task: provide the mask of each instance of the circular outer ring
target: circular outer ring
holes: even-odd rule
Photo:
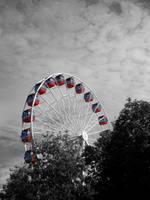
[[[72,77],[80,83],[82,83],[84,87],[85,86],[88,90],[88,92],[91,92],[93,94],[95,102],[99,102],[97,96],[93,92],[88,86],[85,82],[82,81],[77,77],[68,73],[54,73],[56,74],[52,74],[46,77],[39,81],[34,85],[32,89],[29,93],[30,95],[32,91],[33,91],[36,84],[41,83],[39,87],[35,93],[35,95],[32,103],[31,110],[31,118],[32,120],[35,107],[34,104],[37,96],[38,94],[38,92],[45,82],[46,80],[52,77],[54,78],[59,75],[63,75],[65,78],[66,80],[66,75],[68,79],[68,77]],[[33,126],[34,122],[31,120],[30,125],[30,127],[32,135],[33,141],[31,142],[32,144],[32,148],[34,145],[34,141],[35,137],[36,137],[34,133]],[[84,130],[83,129],[83,134],[80,134],[79,136],[83,135],[82,136],[83,138],[88,145],[88,135],[86,135],[86,131]],[[112,127],[109,121],[109,119],[108,118],[107,130],[112,129]],[[24,111],[27,105],[27,103],[26,101],[23,109],[23,111]],[[86,102],[85,104],[90,104],[88,105],[92,106],[92,102],[88,102],[88,103]],[[106,115],[106,113],[104,109],[104,107],[102,107],[104,115]],[[100,113],[93,113],[98,116],[97,117],[97,119],[99,115],[100,117]],[[22,119],[22,130],[24,127],[24,123]],[[105,130],[103,130],[103,129],[99,129],[99,133]],[[75,87],[71,88],[69,90],[75,89]],[[57,85],[54,87],[62,87]],[[93,140],[92,145],[95,140],[96,142],[96,140],[95,138],[94,141]],[[26,148],[26,143],[25,145],[25,150]],[[48,89],[51,90],[51,88]],[[65,86],[66,88],[66,83]],[[97,122],[98,124],[98,119]],[[78,93],[77,95],[79,95]],[[84,102],[84,99],[83,100]]]

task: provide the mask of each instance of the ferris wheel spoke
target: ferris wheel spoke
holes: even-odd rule
[[[47,121],[46,121],[41,118],[36,118],[36,125],[40,125],[39,126],[41,125],[48,128],[52,128],[48,125]],[[35,124],[35,123],[34,122],[34,124]]]
[[[82,117],[82,128],[84,131],[84,125],[85,127],[86,120],[91,114],[90,110],[89,109],[89,105],[87,105],[86,106],[85,101],[83,105],[85,105],[81,107],[83,107],[83,110],[82,114],[83,112]]]
[[[96,115],[92,115],[92,113],[91,112],[88,114],[88,118],[86,123],[86,126],[84,127],[84,129],[87,128],[88,126],[91,126],[91,124],[93,124],[93,121],[95,122],[95,119],[97,120]],[[92,115],[92,116],[91,116]]]
[[[49,123],[51,122],[46,119],[46,121],[44,117],[44,119],[41,117],[36,117],[36,121],[39,126],[40,124],[45,127],[48,127],[49,129],[49,130],[53,128],[53,129],[57,129],[59,126],[54,125],[54,123]]]
[[[59,130],[55,127],[54,129],[54,127],[50,127],[50,129],[48,130],[43,128],[43,133],[44,131],[46,135],[48,132],[52,132],[56,134],[58,131]]]
[[[95,113],[96,107],[93,113],[92,111],[92,113],[87,122],[87,126],[83,128],[86,129],[88,125],[92,118],[92,116],[93,118],[95,114],[97,117],[97,114]]]
[[[89,140],[89,144],[91,144],[91,145],[96,142],[96,138],[90,138]]]
[[[49,133],[50,131],[39,131],[41,132],[37,131],[34,130],[35,133],[42,136]],[[53,131],[51,131],[51,132],[52,132]]]
[[[57,128],[59,127],[52,128],[54,127],[50,127],[48,130],[46,126],[46,128],[44,127],[40,127],[42,128],[38,127],[40,128],[35,127],[34,130],[38,131],[51,132],[55,133],[55,134],[61,130]]]
[[[58,123],[55,122],[57,121],[51,120],[50,119],[46,122],[43,120],[43,124],[44,122],[48,124],[49,124],[48,128],[49,126],[49,130],[50,130],[56,131],[64,129],[64,127],[62,127],[62,124]]]
[[[76,113],[76,117],[75,121],[76,127],[78,127],[79,119],[80,121],[79,116],[80,108],[79,99],[79,95],[78,97],[76,93],[74,94],[75,96],[74,100],[73,98],[74,102],[74,109],[73,107],[74,111],[75,115]]]
[[[80,130],[83,129],[83,124],[84,122],[82,118],[83,114],[82,116],[80,112],[78,118],[79,119],[78,122],[78,126]]]
[[[47,109],[47,107],[45,105],[45,98],[42,98],[43,102],[42,102],[37,106],[35,107],[38,109],[42,112],[43,112],[44,114]],[[56,102],[54,101],[49,104],[52,105]],[[50,109],[49,105],[48,106]]]
[[[54,127],[58,127],[58,126],[62,125],[60,118],[59,120],[57,116],[56,117],[51,114],[50,116],[50,113],[47,112],[45,115],[45,112],[43,118],[45,116],[50,124],[50,125]],[[42,112],[42,114],[43,114],[43,113]]]
[[[73,101],[71,102],[73,115],[72,117],[74,118],[73,120],[74,122],[74,126],[76,130],[77,127],[77,122],[78,118],[77,114],[78,110],[76,108],[76,104],[77,100],[75,96],[73,96],[71,100]]]
[[[72,104],[70,100],[71,97],[69,96],[67,96],[66,101],[68,108],[68,116],[71,122],[72,128],[74,132],[75,128],[75,123],[74,119],[73,115],[74,117],[72,110]]]
[[[64,108],[65,113],[68,118],[68,112],[66,110],[65,102],[63,92],[62,94],[61,88],[58,87],[58,89],[62,98],[62,101]],[[70,120],[69,117],[68,120]]]
[[[50,121],[48,121],[49,125],[48,127],[50,127],[49,130],[53,130],[55,132],[62,132],[62,133],[66,131],[68,132],[68,131],[72,133],[73,135],[72,129],[70,129],[70,127],[63,126],[62,124],[58,123],[58,125],[54,123],[56,123],[56,122],[55,120],[51,121],[51,124]],[[39,119],[39,120],[42,124],[43,122],[45,126],[46,121],[45,123],[44,118],[43,120]]]
[[[61,116],[53,106],[52,107],[50,103],[49,105],[49,102],[45,99],[43,97],[43,99],[50,108],[55,112],[56,116],[58,115],[60,117],[64,124],[65,128],[66,128],[63,117]]]
[[[62,97],[62,102],[64,110],[66,116],[66,120],[70,123],[72,124],[72,122],[69,117],[69,115],[66,109],[66,105],[65,107],[66,104],[65,103],[64,96],[61,90],[62,89],[58,87],[58,89]]]
[[[85,111],[85,115],[83,117],[83,126],[82,124],[83,130],[84,130],[87,124],[88,120],[90,117],[92,113],[91,112],[90,107],[88,104],[87,107]]]
[[[48,115],[45,115],[45,112],[39,112],[39,114],[35,117],[37,118],[41,118],[44,122],[46,118],[48,120],[50,120],[48,121],[52,123],[51,124],[50,123],[51,127],[55,127],[53,126],[58,123],[56,121],[52,121],[52,119],[50,119]],[[44,117],[45,117],[45,118],[44,119]],[[53,125],[53,124],[54,124],[54,125]]]
[[[36,113],[36,117],[40,117],[38,116],[44,117],[44,115],[46,119],[47,117],[45,113],[45,110],[42,110],[39,105],[37,110],[36,108],[37,115]]]
[[[87,113],[84,118],[83,129],[84,130],[88,123],[88,121],[92,113],[91,114],[91,110],[90,106],[89,106],[86,113]]]
[[[64,124],[66,124],[64,119],[62,122],[62,118],[63,118],[62,116],[60,120],[60,117],[59,119],[57,115],[53,116],[50,116],[50,114],[47,115],[49,115],[49,119],[55,124],[57,125],[55,126],[60,126],[61,124],[64,128],[68,127]]]
[[[78,114],[79,106],[78,101],[78,97],[76,93],[74,93],[74,100],[73,98],[74,106],[74,113]]]
[[[85,126],[84,130],[88,130],[92,128],[90,127],[93,127],[94,124],[95,126],[98,125],[97,119],[95,122],[95,118],[92,119],[91,117],[91,119],[88,123],[86,127]]]
[[[60,103],[60,100],[57,100],[57,98],[55,97],[55,95],[53,94],[54,97],[55,97],[57,104],[57,109],[59,110],[60,113],[62,112],[63,113],[63,116],[66,119],[64,120],[66,124],[68,120],[67,117],[66,117],[67,115],[66,115],[66,112],[64,108],[65,108],[64,104],[63,105]],[[58,90],[58,87],[57,90]],[[56,88],[55,89],[56,90]],[[62,100],[62,98],[61,99]],[[58,92],[58,91],[57,91]],[[64,108],[63,107],[64,107]],[[63,109],[62,109],[63,108]]]
[[[74,129],[76,129],[76,123],[75,116],[76,112],[75,114],[75,107],[74,109],[75,105],[75,97],[73,94],[72,97],[71,95],[69,99],[70,103],[70,112],[72,113],[71,118],[73,122],[74,126]]]
[[[95,134],[100,134],[100,129],[99,131],[90,132],[89,131],[88,136],[97,135]]]
[[[78,128],[79,126],[80,130],[83,125],[83,117],[85,113],[85,112],[84,108],[85,110],[84,103],[83,105],[80,101],[80,105],[82,105],[80,108],[78,115]]]
[[[57,99],[52,91],[54,91],[54,89],[53,88],[49,88],[50,92],[53,97],[56,103],[57,101],[58,103],[58,99]],[[56,87],[56,86],[55,85],[55,87]]]
[[[35,117],[40,118],[40,117],[44,120],[48,120],[53,124],[59,123],[58,122],[57,118],[54,122],[53,119],[49,114],[45,113],[45,111],[43,112],[39,112],[37,111],[39,114]]]
[[[88,130],[85,132],[88,132],[96,126],[99,124],[97,123],[98,124],[94,123],[92,126],[84,130]]]
[[[68,97],[67,101],[69,109],[69,113],[71,113],[71,115],[69,115],[70,118],[73,124],[73,128],[74,132],[77,132],[77,127],[79,119],[80,120],[77,114],[78,114],[78,110],[76,109],[78,100],[76,97],[75,93],[72,94],[68,93],[70,94],[66,97]],[[66,88],[66,92],[67,94],[67,90]],[[78,104],[79,106],[79,103]]]
[[[39,131],[43,131],[48,132],[46,131],[51,131],[51,130],[43,127],[39,128],[41,127],[35,127],[33,128],[35,132],[36,130],[38,132]]]
[[[78,116],[77,119],[80,120],[80,116],[83,112],[82,102],[80,101],[80,97],[79,96],[77,97],[76,108]],[[78,105],[78,106],[77,107],[77,105]]]
[[[89,123],[94,115],[93,114],[95,113],[89,113],[89,115],[87,115],[87,117],[85,121],[85,124],[83,129],[85,130],[89,125]]]
[[[77,115],[74,110],[73,106],[73,102],[72,100],[70,107],[71,107],[71,111],[72,115],[71,114],[71,119],[73,123],[73,127],[75,133],[77,129]]]

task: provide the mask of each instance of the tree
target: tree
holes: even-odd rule
[[[150,194],[150,103],[144,101],[140,101],[128,99],[128,101],[125,105],[114,125],[114,130],[111,132],[104,133],[101,138],[98,139],[96,146],[92,149],[92,153],[89,153],[89,149],[87,149],[87,154],[86,162],[94,163],[92,174],[91,184],[95,190],[95,199],[99,198],[104,199],[114,198],[115,199],[133,199],[141,197],[143,199]],[[90,158],[89,155],[93,155]]]
[[[81,156],[80,149],[80,140],[71,141],[71,139],[66,135],[62,136],[48,136],[44,138],[38,146],[36,146],[36,152],[40,155],[41,159],[37,159],[36,163],[25,164],[21,167],[15,167],[12,171],[6,185],[3,186],[4,198],[5,200],[9,199],[14,200],[36,200],[40,199],[45,200],[68,200],[83,199],[88,199],[88,191],[84,182],[85,178],[83,173],[86,169],[83,157]]]

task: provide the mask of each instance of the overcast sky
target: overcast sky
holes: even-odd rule
[[[27,95],[33,84],[45,76],[51,73],[62,72],[67,72],[75,75],[87,83],[90,88],[93,89],[98,98],[103,100],[103,105],[109,116],[112,121],[117,117],[128,97],[150,101],[150,91],[149,87],[150,79],[150,4],[148,0],[143,1],[131,0],[57,0],[0,0],[0,109],[1,113],[0,122],[0,183],[4,183],[9,171],[8,168],[23,161],[24,148],[20,141],[19,137],[21,129],[21,116],[24,103]]]

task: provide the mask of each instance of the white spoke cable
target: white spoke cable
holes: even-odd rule
[[[43,112],[40,112],[36,117],[36,118],[40,118],[41,117],[44,121],[44,119],[47,120],[53,124],[50,125],[55,124],[53,125],[57,124],[60,125],[56,120],[52,120],[54,119],[49,117],[51,116],[45,114],[44,110]]]
[[[64,111],[66,115],[68,122],[70,122],[72,125],[72,123],[69,117],[68,118],[68,113],[67,113],[64,99],[64,95],[62,93],[61,88],[58,87],[60,93],[62,97],[63,107],[64,105]]]
[[[89,122],[94,115],[95,114],[96,116],[97,112],[96,114],[95,112],[97,108],[97,106],[92,113],[89,119],[88,118],[87,126],[83,129],[86,129],[88,125]]]
[[[44,100],[49,106],[50,107],[51,107],[51,108],[56,114],[57,115],[61,118],[64,123],[63,118],[58,112],[57,112],[55,108],[52,108],[54,107],[50,105],[48,101],[45,99]],[[65,126],[65,122],[63,125],[66,127],[64,128],[68,128]]]
[[[44,126],[50,129],[52,129],[52,127],[48,125],[45,121],[40,118],[38,118],[36,119],[38,123],[40,123]]]

